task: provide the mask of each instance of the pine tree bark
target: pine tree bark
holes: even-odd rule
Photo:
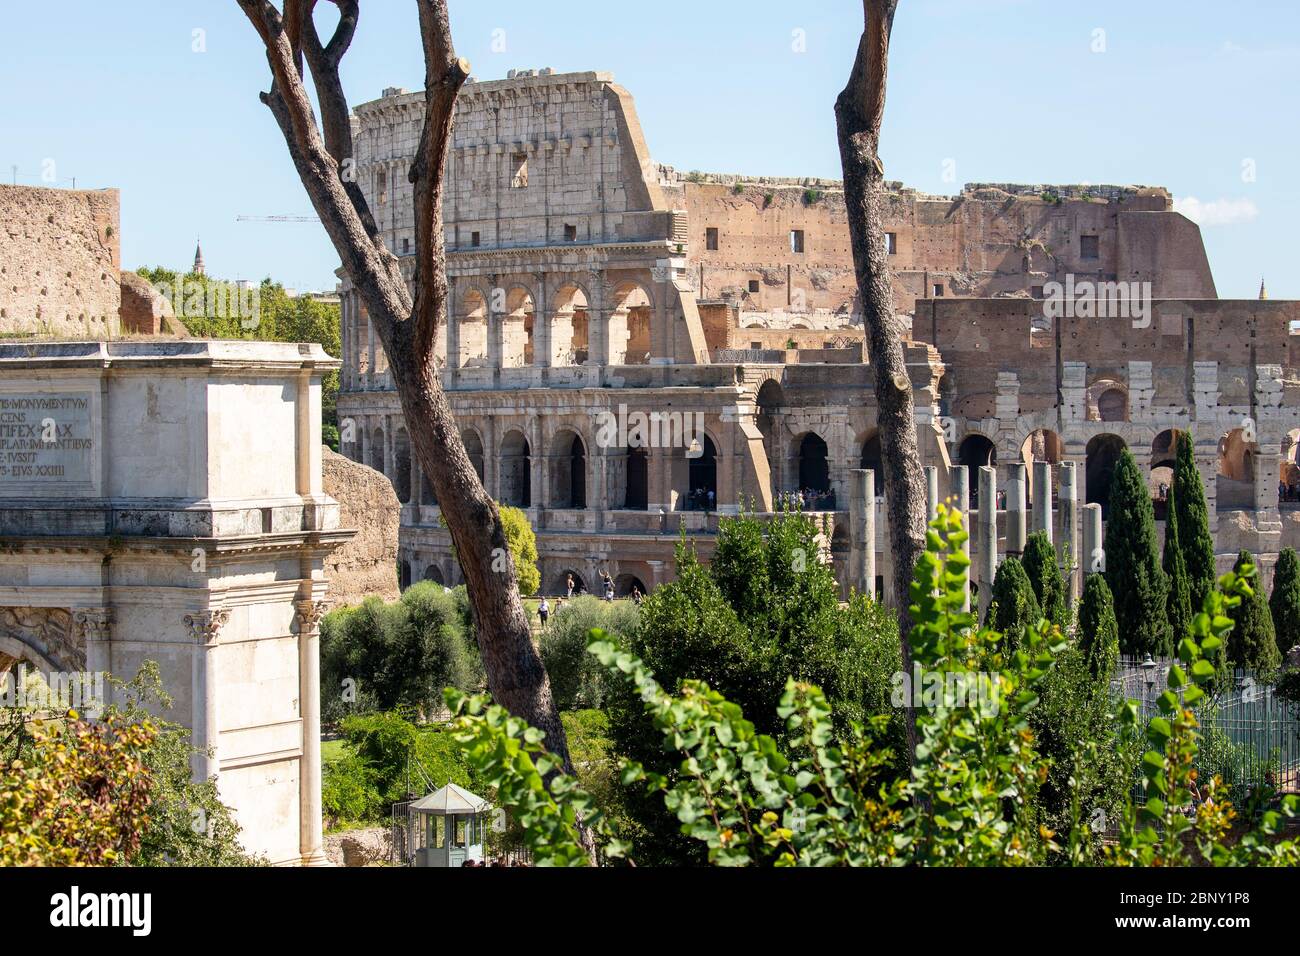
[[[894,572],[894,596],[897,607],[904,673],[912,674],[910,596],[913,569],[925,546],[927,506],[915,424],[912,388],[905,361],[900,327],[895,319],[887,241],[883,226],[884,168],[879,156],[880,129],[884,113],[889,44],[898,0],[863,0],[865,26],[850,80],[835,105],[843,172],[844,188],[857,283],[867,332],[869,361],[873,369],[885,494]],[[909,703],[906,711],[910,761],[917,745],[914,707]]]
[[[541,659],[533,643],[498,508],[483,487],[465,449],[439,378],[434,354],[438,329],[448,321],[449,306],[442,212],[443,177],[457,96],[469,73],[469,64],[454,53],[445,0],[416,0],[426,65],[426,109],[421,143],[410,173],[416,209],[416,265],[413,296],[395,256],[387,249],[355,176],[349,110],[338,70],[355,32],[360,0],[334,0],[341,18],[331,39],[323,44],[312,19],[317,0],[285,0],[282,11],[269,0],[236,0],[263,41],[274,82],[263,98],[283,133],[290,157],[383,346],[416,456],[435,491],[467,583],[489,690],[495,701],[546,733],[546,745],[568,771],[572,770],[566,738]],[[305,85],[305,63],[311,74],[323,118],[319,127]]]

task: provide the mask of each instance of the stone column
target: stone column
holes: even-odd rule
[[[605,290],[605,276],[602,270],[592,269],[589,276],[590,298],[588,304],[588,359],[586,364],[594,366],[603,366],[608,364],[609,349],[608,318]]]
[[[296,621],[298,630],[300,711],[302,732],[302,752],[300,768],[300,848],[303,866],[329,866],[323,848],[322,765],[320,746],[321,727],[320,682],[320,621],[326,610],[326,602],[307,599],[296,602]]]
[[[994,466],[980,466],[979,471],[979,489],[980,507],[978,513],[979,567],[978,581],[979,589],[979,610],[981,617],[986,613],[991,600],[992,588],[998,565],[997,554],[997,503],[996,496],[997,472]]]
[[[448,302],[446,330],[446,360],[444,368],[444,381],[447,388],[455,387],[462,359],[460,337],[461,327],[460,300],[456,279],[448,276]]]
[[[1054,484],[1052,463],[1045,461],[1034,461],[1033,466],[1033,486],[1035,490],[1033,501],[1033,531],[1046,531],[1049,542],[1054,541],[1053,514],[1054,514],[1053,501]]]
[[[957,511],[961,519],[963,528],[967,531],[967,538],[961,546],[962,553],[969,559],[971,550],[970,537],[972,530],[969,525],[969,475],[968,466],[958,465],[951,468],[950,475],[952,505]],[[970,607],[970,589],[968,585],[963,606],[963,611],[968,611]],[[968,578],[972,570],[968,565]]]
[[[1007,494],[1007,554],[1019,557],[1024,551],[1027,535],[1026,470],[1023,463],[1013,463],[1007,466],[1008,478],[1006,490]]]
[[[850,495],[851,526],[851,539],[857,552],[856,585],[859,592],[876,598],[875,588],[876,566],[875,477],[871,469],[855,469],[852,473]]]
[[[219,739],[220,729],[217,680],[217,659],[220,631],[230,618],[230,611],[225,609],[211,609],[185,615],[183,622],[189,628],[195,643],[191,653],[192,671],[191,711],[192,715],[192,739],[197,752],[192,759],[192,769],[195,780],[199,782],[212,780],[220,775]]]
[[[926,486],[927,512],[927,522],[933,521],[937,515],[937,506],[939,502],[938,470],[936,466],[925,466],[924,471]]]
[[[1084,575],[1105,572],[1105,563],[1102,514],[1101,505],[1096,502],[1083,505],[1083,544],[1082,567]]]
[[[1071,460],[1061,464],[1060,502],[1061,556],[1067,567],[1067,600],[1072,607],[1080,593],[1080,559],[1078,534],[1079,500],[1077,475],[1079,465]]]
[[[86,670],[90,681],[82,680],[82,687],[92,686],[98,688],[98,676],[111,673],[111,610],[106,608],[75,609],[73,615],[74,626],[81,633],[86,653]],[[102,707],[108,702],[104,700],[90,701],[83,698],[81,708],[89,716],[98,716],[92,709],[102,713]]]

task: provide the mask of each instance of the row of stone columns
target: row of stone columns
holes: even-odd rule
[[[1104,571],[1100,504],[1084,506],[1083,561],[1078,550],[1080,510],[1078,466],[1074,461],[1060,464],[1060,490],[1055,490],[1052,462],[1033,462],[1035,488],[1040,489],[1034,498],[1032,513],[1027,505],[1025,464],[1007,465],[1004,555],[1019,556],[1024,552],[1030,530],[1045,533],[1055,546],[1067,580],[1067,595],[1071,603],[1078,599],[1081,574]],[[953,466],[950,471],[950,507],[959,511],[971,535],[962,548],[969,558],[973,538],[978,557],[970,572],[979,586],[981,615],[987,611],[999,562],[997,469],[988,465],[978,469],[979,508],[971,512],[969,501],[970,478],[967,466]],[[855,586],[864,593],[876,594],[876,476],[872,470],[859,469],[853,472],[850,506]],[[924,468],[928,519],[933,521],[940,501],[938,468],[930,466]],[[889,545],[887,534],[883,551],[888,555]],[[1054,540],[1059,525],[1061,541]]]

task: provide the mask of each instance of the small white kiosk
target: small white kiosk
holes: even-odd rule
[[[418,825],[424,836],[424,846],[416,851],[412,864],[417,867],[462,867],[468,859],[481,864],[484,858],[483,848],[489,805],[487,801],[449,782],[446,786],[411,804],[410,813],[418,819]]]

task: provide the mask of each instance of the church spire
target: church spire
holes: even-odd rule
[[[1269,298],[1266,290],[1264,278],[1261,276],[1261,284],[1258,298],[1261,300],[1266,300]]]
[[[205,266],[202,253],[200,241],[196,246],[196,250],[192,272],[194,274],[201,276],[205,275]]]

